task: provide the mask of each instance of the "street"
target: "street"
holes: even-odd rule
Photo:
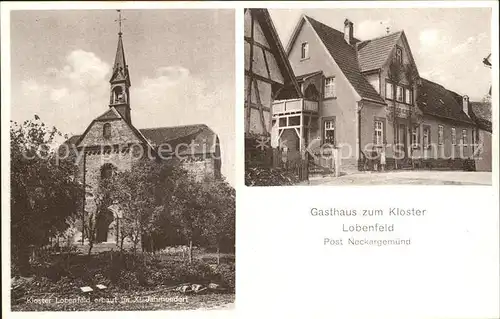
[[[491,172],[474,172],[452,171],[390,171],[388,172],[357,172],[337,177],[326,176],[324,177],[318,176],[310,177],[309,181],[303,182],[300,185],[366,185],[456,185],[492,185],[492,176]]]

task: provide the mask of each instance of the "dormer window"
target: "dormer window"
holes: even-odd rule
[[[398,63],[401,64],[403,63],[402,49],[400,47],[396,47],[396,53],[395,58]]]
[[[110,123],[105,123],[103,126],[103,137],[107,139],[111,137],[111,127]]]
[[[305,59],[309,58],[309,47],[307,42],[303,42],[301,46],[301,59]]]

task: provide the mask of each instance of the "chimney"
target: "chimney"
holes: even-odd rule
[[[469,97],[466,95],[464,95],[463,98],[463,111],[468,117],[469,115]]]
[[[349,44],[353,44],[353,23],[348,19],[346,19],[344,23],[344,37],[345,41]]]

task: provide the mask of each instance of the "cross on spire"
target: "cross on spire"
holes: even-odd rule
[[[127,20],[126,18],[122,18],[121,14],[121,10],[115,10],[117,11],[119,15],[118,19],[114,20],[114,21],[119,23],[119,33],[118,33],[120,37],[122,34],[122,21]]]

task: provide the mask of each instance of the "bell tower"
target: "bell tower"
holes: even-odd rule
[[[110,107],[114,107],[128,123],[131,123],[130,104],[130,98],[129,89],[131,85],[128,67],[126,63],[122,37],[122,21],[127,19],[122,19],[120,10],[117,10],[119,14],[119,18],[116,20],[119,24],[118,43],[112,74],[110,81]]]

